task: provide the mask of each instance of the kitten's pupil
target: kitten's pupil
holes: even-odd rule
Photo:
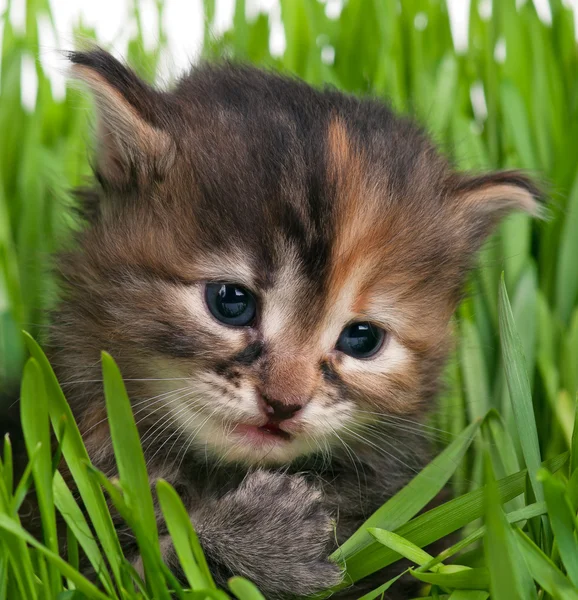
[[[218,292],[218,296],[219,306],[222,314],[229,318],[235,318],[240,316],[246,311],[248,304],[247,294],[243,289],[230,285],[222,284]]]
[[[208,283],[206,287],[205,293],[207,305],[214,317],[224,324],[236,326],[246,326],[252,323],[256,314],[256,302],[254,297],[250,292],[240,285],[229,283]]]
[[[376,354],[382,346],[385,338],[385,331],[379,327],[369,322],[356,322],[348,325],[342,332],[337,343],[337,349],[355,358],[368,358]]]

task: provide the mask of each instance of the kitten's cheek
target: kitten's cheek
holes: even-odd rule
[[[361,377],[369,375],[396,375],[405,371],[412,364],[412,357],[410,351],[404,346],[393,336],[389,336],[382,351],[381,351],[373,357],[365,359],[357,359],[347,355],[342,355],[340,367],[339,371],[343,374],[344,379],[355,376]]]
[[[392,411],[400,414],[416,408],[416,396],[419,385],[419,371],[415,354],[398,342],[395,338],[391,337],[382,352],[374,358],[362,360],[357,360],[351,357],[344,356],[337,372],[343,383],[347,397],[355,399],[356,403],[367,407],[372,406],[372,410],[383,410]]]
[[[299,420],[286,426],[287,431],[297,436],[303,436],[310,437],[314,439],[321,439],[332,437],[342,429],[352,423],[355,413],[355,406],[352,402],[340,400],[336,402],[328,397],[313,400],[304,408]],[[294,426],[295,429],[290,429]]]

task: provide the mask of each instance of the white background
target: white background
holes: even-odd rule
[[[122,56],[126,48],[126,44],[135,32],[134,19],[129,19],[134,0],[50,0],[56,27],[56,37],[49,22],[40,23],[41,60],[50,77],[54,93],[59,97],[63,95],[66,75],[65,62],[60,51],[73,48],[75,44],[73,29],[81,20],[84,25],[95,29],[99,42],[118,56]],[[169,80],[176,74],[186,69],[188,65],[198,57],[203,41],[203,17],[202,0],[166,0],[162,24],[168,38],[168,50],[162,60],[160,80]],[[284,35],[280,20],[278,0],[247,0],[247,12],[252,16],[261,11],[269,13],[271,25],[270,49],[273,54],[282,54],[284,49]],[[469,0],[448,0],[454,41],[458,50],[467,47],[467,24],[469,16]],[[158,21],[154,0],[139,0],[143,20],[145,46],[154,47]],[[23,64],[23,102],[31,111],[34,107],[36,96],[36,76],[32,57]],[[216,32],[225,30],[231,25],[235,0],[217,0]],[[26,0],[13,0],[10,16],[11,23],[18,30],[24,28]],[[324,0],[327,16],[338,16],[342,5],[342,0]],[[533,0],[542,19],[547,22],[551,19],[547,0]],[[482,16],[491,17],[491,0],[481,5]],[[573,7],[578,18],[578,0],[566,0],[566,4]],[[7,0],[0,0],[0,15],[6,10]]]

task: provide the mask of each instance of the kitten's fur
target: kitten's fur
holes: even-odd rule
[[[121,367],[136,414],[152,480],[162,476],[175,485],[183,495],[214,572],[223,584],[232,573],[252,578],[268,598],[306,594],[340,582],[340,570],[326,559],[337,542],[345,539],[428,460],[427,442],[417,424],[434,405],[439,379],[450,345],[450,321],[475,253],[499,219],[513,208],[537,213],[535,186],[519,172],[502,172],[478,176],[456,173],[421,130],[376,100],[362,100],[331,90],[316,90],[298,80],[240,65],[202,65],[181,79],[171,92],[155,91],[103,50],[71,54],[74,75],[90,85],[99,111],[94,189],[83,194],[86,223],[74,252],[60,256],[63,298],[54,316],[51,358],[69,399],[94,463],[109,473],[115,470],[102,396],[99,352],[108,349]],[[287,404],[306,403],[290,443],[258,449],[230,433],[234,422],[262,424],[256,389]],[[258,295],[260,312],[255,327],[231,328],[218,323],[208,312],[201,293],[205,280],[240,283]],[[376,322],[389,332],[383,351],[371,359],[358,360],[334,350],[341,329],[354,319]],[[171,545],[165,537],[166,560],[173,561]]]

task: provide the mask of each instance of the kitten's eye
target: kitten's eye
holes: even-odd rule
[[[256,312],[256,302],[254,296],[247,290],[243,287],[236,284],[224,283],[207,283],[205,290],[205,294],[207,305],[213,316],[223,323],[234,326],[246,326],[251,324],[254,320]]]
[[[385,331],[381,328],[369,322],[356,322],[350,324],[343,329],[337,342],[336,348],[342,352],[356,358],[368,358],[376,354],[382,346],[385,338]]]

